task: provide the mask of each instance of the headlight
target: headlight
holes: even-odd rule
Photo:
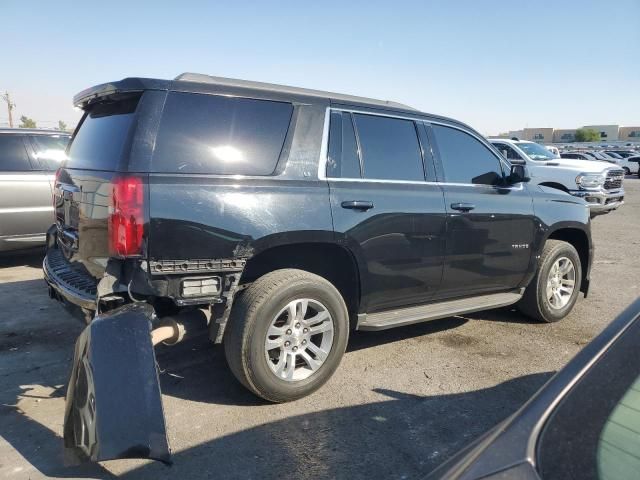
[[[576,183],[581,187],[587,189],[593,189],[598,188],[604,185],[605,179],[604,175],[598,174],[580,174],[575,178]]]

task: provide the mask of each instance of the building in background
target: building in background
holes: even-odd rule
[[[554,129],[553,136],[553,143],[567,143],[575,141],[575,134],[577,129]]]
[[[510,130],[493,137],[510,138],[518,137],[518,139],[532,141],[539,143],[570,143],[575,141],[575,136],[577,129],[555,129],[551,127],[543,127],[539,128],[525,128],[522,130]],[[618,125],[584,125],[581,129],[591,129],[597,131],[600,135],[600,140],[597,142],[623,142],[640,143],[640,126],[621,127]]]
[[[553,136],[554,128],[525,128],[523,131],[523,135],[519,138],[540,143],[549,143],[553,142]]]
[[[640,142],[640,126],[636,127],[620,127],[618,134],[618,138],[620,141],[633,142]]]
[[[508,132],[507,137],[510,138],[514,138],[523,139],[524,137],[524,130],[512,130]]]
[[[618,135],[619,125],[587,125],[581,128],[595,130],[600,133],[600,137],[602,141],[618,141]]]

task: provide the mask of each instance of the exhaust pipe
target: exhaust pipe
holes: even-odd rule
[[[151,332],[152,339],[152,343],[154,347],[161,343],[165,345],[172,346],[194,335],[193,334],[206,328],[207,322],[207,318],[205,314],[202,310],[197,309],[184,312],[178,315],[162,317],[159,322],[159,326]]]

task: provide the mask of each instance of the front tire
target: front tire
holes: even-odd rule
[[[517,306],[520,311],[531,318],[545,322],[556,322],[567,316],[575,304],[580,290],[582,275],[580,258],[575,248],[569,243],[558,240],[548,240],[545,244],[542,254],[539,260],[537,272]]]
[[[258,279],[237,297],[233,305],[224,340],[225,355],[230,368],[238,380],[248,389],[264,399],[274,402],[286,402],[306,396],[321,387],[332,375],[337,368],[346,349],[349,330],[348,311],[342,296],[332,284],[322,277],[298,269],[283,269],[268,273]]]

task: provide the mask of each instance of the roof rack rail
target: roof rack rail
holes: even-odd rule
[[[220,86],[251,88],[270,91],[334,99],[340,101],[369,103],[384,107],[400,108],[406,110],[410,110],[417,111],[413,107],[397,102],[385,100],[380,100],[357,96],[341,94],[318,90],[261,82],[214,76],[199,73],[185,72],[175,77],[174,81],[183,81],[222,85]]]

